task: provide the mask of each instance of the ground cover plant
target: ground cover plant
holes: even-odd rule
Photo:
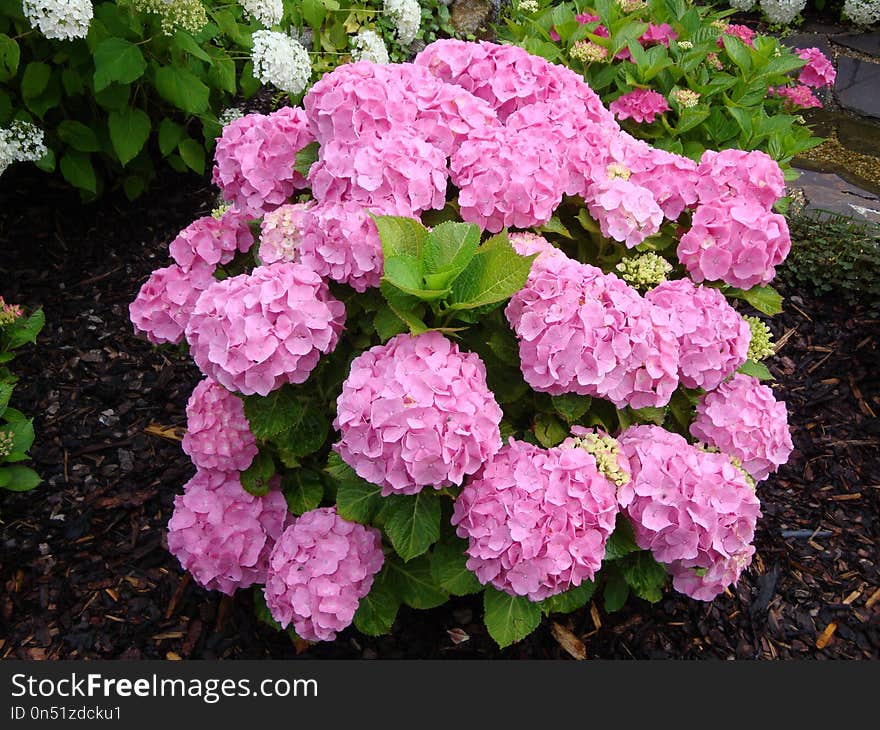
[[[198,469],[175,503],[167,544],[201,585],[227,593],[254,585],[259,615],[307,640],[328,640],[352,623],[367,635],[388,632],[400,605],[430,609],[454,595],[483,592],[487,629],[502,647],[527,635],[545,614],[584,606],[598,588],[609,611],[622,606],[630,594],[656,602],[668,584],[697,600],[710,600],[735,581],[751,561],[760,485],[791,452],[785,405],[775,399],[761,358],[771,351],[764,324],[742,317],[729,301],[769,314],[780,311],[780,298],[768,285],[790,248],[786,221],[771,209],[784,192],[782,170],[762,151],[706,151],[698,163],[627,135],[579,74],[513,46],[440,40],[422,51],[412,64],[351,63],[327,75],[304,96],[303,107],[244,117],[227,125],[218,144],[213,175],[228,205],[186,227],[169,245],[174,263],[153,273],[129,309],[134,326],[156,344],[185,342],[205,378],[189,398],[184,448]]]
[[[89,201],[99,197],[107,187],[122,186],[130,199],[140,195],[155,177],[157,165],[167,165],[180,172],[203,173],[223,123],[241,114],[236,105],[257,93],[263,83],[276,95],[274,102],[299,98],[308,85],[326,71],[355,57],[382,62],[407,57],[414,42],[434,39],[440,32],[449,32],[447,8],[440,3],[411,0],[366,0],[341,4],[335,0],[246,0],[240,4],[197,0],[102,0],[1,0],[0,5],[0,172],[14,161],[30,161],[49,172],[56,170]],[[8,142],[23,139],[29,144],[12,148]]]

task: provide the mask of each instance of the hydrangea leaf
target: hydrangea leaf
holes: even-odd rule
[[[444,289],[459,275],[463,272],[476,253],[480,242],[480,228],[474,224],[445,222],[435,227],[428,235],[424,249],[424,280],[428,287],[439,290]]]
[[[746,360],[737,372],[757,378],[761,380],[773,380],[775,379],[765,364],[760,362],[756,362],[752,360]]]
[[[318,159],[320,145],[316,140],[306,145],[297,152],[294,166],[294,170],[299,173],[304,177],[308,176],[311,167]]]
[[[585,414],[590,408],[592,401],[591,397],[570,393],[551,397],[551,401],[557,413],[565,419],[570,424],[575,422]]]
[[[20,49],[17,42],[5,34],[0,34],[0,81],[4,82],[14,77],[18,69],[20,60]]]
[[[199,174],[203,174],[206,162],[204,146],[193,139],[189,138],[184,138],[179,141],[177,149],[181,158],[189,169]]]
[[[249,396],[244,399],[245,413],[250,425],[252,432],[257,439],[265,440],[269,439],[295,426],[302,418],[303,406],[292,386],[285,386],[273,391],[267,396]]]
[[[386,304],[379,309],[375,314],[373,323],[376,331],[383,343],[398,334],[405,332],[408,328],[403,320]]]
[[[65,179],[74,186],[93,194],[97,194],[97,178],[89,154],[69,149],[60,160],[60,169]]]
[[[479,592],[483,587],[474,573],[467,568],[466,563],[467,558],[465,551],[468,543],[456,537],[451,537],[439,543],[433,548],[430,558],[431,569],[436,583],[451,594],[458,596],[471,594]]]
[[[392,556],[387,559],[386,565],[389,572],[389,580],[404,603],[415,609],[428,609],[444,604],[449,598],[449,594],[436,584],[431,569],[429,560],[427,556],[422,556],[416,559],[405,563]]]
[[[164,99],[183,111],[192,114],[198,114],[208,110],[210,90],[197,76],[187,69],[179,66],[162,66],[155,69],[155,85],[158,92]]]
[[[537,254],[529,256],[520,256],[512,247],[506,233],[501,233],[489,239],[481,245],[470,263],[452,284],[452,292],[450,298],[450,309],[473,309],[486,305],[504,301],[521,289],[525,284],[533,261]]]
[[[385,280],[380,285],[380,291],[391,309],[401,320],[405,322],[413,336],[427,331],[428,327],[422,319],[421,309],[423,305],[415,298],[401,291]]]
[[[73,120],[64,120],[57,126],[57,133],[59,138],[77,150],[85,152],[95,152],[100,150],[101,146],[94,132],[91,128],[80,122]]]
[[[757,310],[767,315],[771,316],[782,312],[782,297],[774,288],[767,286],[760,286],[746,290],[730,287],[722,289],[726,295],[744,300]]]
[[[353,620],[355,626],[361,633],[371,636],[377,636],[389,633],[397,615],[401,600],[392,582],[389,578],[390,572],[387,564],[376,577],[369,593],[361,599]]]
[[[535,630],[540,623],[542,615],[541,604],[532,602],[525,597],[513,596],[488,586],[484,593],[484,620],[490,635],[496,642],[500,648],[504,648],[523,639]]]
[[[108,125],[111,142],[114,150],[120,162],[124,166],[137,156],[150,136],[151,122],[149,117],[143,110],[131,108],[120,111],[114,111],[109,114]]]
[[[26,318],[19,318],[12,327],[8,328],[4,345],[4,349],[9,350],[16,349],[26,344],[31,344],[36,343],[37,336],[45,324],[45,317],[43,309],[39,308]]]
[[[724,47],[728,55],[731,59],[740,69],[744,73],[748,73],[752,65],[751,52],[742,40],[734,36],[725,33],[721,36]]]
[[[539,413],[535,421],[534,428],[535,434],[540,444],[546,448],[552,448],[563,442],[568,435],[568,430],[555,416],[544,413]]]
[[[22,492],[32,490],[42,481],[39,475],[32,468],[17,464],[8,466],[0,467],[0,487],[12,491]]]
[[[137,45],[118,37],[109,37],[101,42],[94,50],[94,62],[95,70],[93,79],[95,91],[100,91],[106,88],[113,82],[128,84],[140,78],[146,69],[147,64],[141,51]]]
[[[35,436],[33,424],[33,419],[23,419],[14,421],[0,425],[0,432],[7,432],[12,433],[13,438],[11,452],[5,459],[9,461],[13,461],[9,457],[13,454],[23,454],[29,450],[33,443]]]
[[[11,380],[0,380],[0,416],[2,416],[6,410],[14,388],[14,380],[10,379]]]
[[[299,469],[286,473],[282,478],[282,489],[290,512],[296,515],[300,515],[311,510],[315,509],[319,506],[324,495],[324,486],[319,476],[315,472],[305,469]]]
[[[394,549],[404,561],[409,561],[425,553],[440,538],[441,506],[439,497],[426,490],[414,495],[393,495],[386,498],[382,507],[384,527]]]
[[[241,485],[248,493],[258,497],[264,496],[270,492],[270,481],[276,472],[275,464],[271,456],[264,452],[260,452],[255,458],[251,465],[248,469],[241,473],[240,477]]]
[[[623,575],[615,571],[608,575],[604,585],[603,592],[604,607],[607,612],[611,613],[621,609],[626,602],[629,592],[629,586]]]
[[[299,459],[312,453],[321,448],[326,440],[329,429],[328,419],[318,407],[312,403],[299,406],[300,418],[293,426],[272,438],[273,443],[277,446],[282,461],[286,464],[295,464]]]
[[[334,451],[329,457],[325,472],[335,480],[337,485],[337,513],[345,519],[365,524],[370,523],[382,503],[381,488],[360,478],[349,465],[344,462]]]
[[[541,602],[542,609],[545,615],[552,613],[570,613],[582,607],[591,599],[595,592],[597,587],[596,583],[592,581],[585,581],[579,586],[570,589],[564,592],[548,598]]]
[[[605,561],[618,559],[639,550],[638,546],[635,541],[634,533],[631,525],[628,519],[620,513],[617,518],[615,529],[606,543]]]
[[[373,216],[381,242],[384,258],[388,259],[404,254],[409,256],[421,262],[423,250],[428,236],[428,230],[418,221],[410,218],[395,216]]]
[[[661,600],[663,593],[662,589],[666,582],[667,576],[666,570],[652,556],[649,551],[640,551],[626,557],[621,563],[622,574],[628,585],[637,596],[650,602],[655,603]]]

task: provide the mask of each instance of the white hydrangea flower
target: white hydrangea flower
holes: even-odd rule
[[[843,10],[845,16],[858,25],[867,26],[880,22],[880,0],[845,0]]]
[[[308,52],[300,43],[285,33],[267,30],[260,30],[253,33],[253,43],[252,58],[255,77],[265,84],[270,84],[283,91],[293,94],[298,94],[306,88],[312,72],[311,63]]]
[[[93,15],[93,7],[90,0],[23,0],[22,9],[32,28],[37,29],[48,39],[69,40],[83,38],[87,35]]]
[[[396,26],[398,40],[403,45],[410,45],[418,33],[421,22],[421,9],[418,0],[384,0],[384,12],[391,17]]]
[[[359,61],[363,60],[372,62],[378,64],[388,64],[390,60],[387,49],[383,40],[375,31],[367,29],[361,31],[351,40],[354,47],[351,54],[354,61]]]
[[[240,3],[248,17],[255,19],[265,27],[270,28],[280,23],[284,12],[283,0],[240,0]]]
[[[760,0],[761,8],[769,20],[775,24],[788,24],[803,10],[806,4],[806,0]]]
[[[17,120],[11,123],[9,127],[0,129],[0,175],[4,172],[8,166],[16,162],[37,162],[47,154],[47,150],[44,144],[44,137],[43,130],[31,123]]]
[[[159,15],[162,34],[169,36],[173,35],[179,28],[192,33],[196,33],[206,25],[208,21],[206,10],[201,0],[133,0],[133,8],[139,12]]]
[[[752,9],[755,4],[755,0],[729,0],[729,3],[732,7],[744,12]]]
[[[219,124],[224,127],[233,121],[244,116],[243,110],[237,107],[232,107],[225,109],[219,114],[218,119]]]

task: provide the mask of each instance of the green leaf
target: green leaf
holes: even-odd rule
[[[0,425],[0,433],[4,432],[8,432],[12,434],[13,438],[11,453],[26,453],[31,447],[34,441],[35,435],[33,425],[33,419],[27,419],[10,423],[6,425]],[[1,462],[3,457],[0,457]]]
[[[484,594],[484,620],[490,635],[496,642],[500,648],[504,648],[524,638],[534,631],[540,623],[542,614],[541,605],[530,601],[526,598],[518,596],[512,596],[488,586]]]
[[[209,46],[208,50],[212,58],[212,64],[208,72],[208,79],[212,87],[220,89],[230,94],[235,94],[237,90],[236,79],[236,69],[235,62],[229,54],[223,49],[213,46]]]
[[[383,255],[386,260],[402,255],[406,255],[421,262],[423,249],[428,238],[428,231],[420,222],[411,218],[392,216],[373,216],[382,245]]]
[[[10,80],[16,75],[20,61],[20,50],[16,41],[5,34],[0,34],[0,82],[4,82]]]
[[[595,582],[589,581],[585,581],[579,586],[568,590],[562,593],[550,597],[541,602],[542,609],[545,615],[552,613],[570,613],[584,606],[591,599],[595,592],[597,586]]]
[[[173,42],[174,47],[181,49],[193,56],[209,63],[213,62],[212,58],[195,40],[191,35],[182,29],[178,29],[174,35]]]
[[[41,62],[30,62],[26,67],[21,81],[20,88],[22,96],[27,99],[32,99],[38,97],[47,87],[51,74],[51,69],[49,65]]]
[[[210,90],[200,79],[187,69],[175,66],[157,68],[155,74],[155,86],[161,96],[176,107],[190,114],[196,114],[207,111],[209,105],[209,98]]]
[[[128,107],[130,92],[130,86],[117,84],[112,84],[105,89],[95,93],[95,101],[103,108],[107,110],[122,110]]]
[[[396,335],[404,332],[408,329],[406,323],[399,317],[394,312],[386,302],[375,314],[373,323],[374,327],[382,342],[385,342],[392,337]]]
[[[479,246],[480,240],[480,229],[477,225],[450,221],[439,224],[428,235],[424,248],[424,281],[430,289],[444,290],[467,266],[473,258]]]
[[[629,594],[629,585],[623,576],[620,572],[614,571],[608,577],[603,589],[603,597],[605,610],[610,613],[621,609],[626,602]]]
[[[615,530],[606,542],[606,550],[603,561],[616,560],[639,550],[638,546],[636,543],[632,527],[628,519],[619,513],[616,523]]]
[[[292,386],[286,385],[278,389],[270,392],[268,396],[249,396],[244,398],[245,414],[248,420],[252,432],[257,439],[267,440],[295,426],[302,418],[303,405]]]
[[[405,563],[391,555],[386,562],[386,566],[389,572],[389,580],[402,601],[411,607],[417,609],[427,609],[436,607],[443,604],[449,599],[449,595],[437,585],[432,574],[429,560],[427,556],[422,556],[411,561]]]
[[[6,410],[12,394],[14,390],[15,381],[11,379],[9,380],[0,380],[0,415],[1,417]]]
[[[554,216],[545,224],[537,227],[536,230],[540,233],[555,233],[573,241],[574,237],[570,232],[562,223],[558,217]]]
[[[0,467],[0,487],[4,488],[10,491],[22,492],[32,490],[42,481],[39,475],[32,469],[22,465],[15,464],[7,466]]]
[[[337,512],[344,519],[365,524],[370,523],[382,504],[381,487],[370,483],[358,476],[336,453],[332,452],[328,458],[328,462],[325,472],[331,476],[337,483]]]
[[[398,555],[405,561],[409,561],[427,551],[440,538],[441,508],[440,497],[428,491],[423,491],[414,495],[393,495],[386,498],[382,508],[385,531]]]
[[[570,393],[551,397],[551,401],[557,413],[565,419],[570,424],[575,422],[585,414],[591,406],[592,400],[589,396],[584,396]]]
[[[773,380],[775,379],[765,364],[761,362],[756,362],[749,359],[737,370],[737,372],[763,380]]]
[[[94,86],[96,92],[106,89],[113,81],[122,84],[129,84],[142,76],[147,65],[142,53],[138,46],[119,37],[110,37],[102,41],[94,50],[94,62],[95,70],[93,78]]]
[[[744,300],[757,310],[770,316],[783,312],[782,303],[783,299],[779,293],[773,288],[769,286],[758,286],[747,290],[743,290],[731,287],[725,287],[722,291],[727,295]]]
[[[481,245],[468,266],[453,283],[449,309],[471,309],[506,300],[525,285],[535,255],[525,257],[519,256],[510,244],[507,234],[503,232],[489,239]]]
[[[144,111],[134,108],[130,108],[122,111],[114,111],[109,114],[108,121],[111,143],[123,167],[138,154],[145,144],[149,137],[151,129],[151,121],[149,117]]]
[[[356,628],[362,633],[369,636],[377,636],[389,633],[396,618],[401,601],[389,576],[389,570],[387,564],[376,577],[369,593],[364,598],[360,599],[353,621]]]
[[[751,56],[751,52],[741,39],[726,33],[722,35],[722,41],[729,57],[744,73],[748,73],[752,67]]]
[[[308,176],[310,168],[318,159],[320,144],[315,141],[309,143],[297,152],[293,169],[304,177]]]
[[[260,452],[255,458],[251,466],[240,475],[240,480],[243,488],[249,493],[258,497],[265,496],[270,490],[270,481],[276,472],[274,461],[270,455],[264,452]]]
[[[180,141],[177,148],[182,159],[189,168],[198,174],[203,174],[205,169],[205,151],[204,146],[195,140],[187,138]]]
[[[273,442],[277,446],[282,460],[286,466],[294,466],[299,459],[315,452],[323,446],[329,430],[329,422],[322,409],[310,402],[300,406],[299,419],[292,427],[273,437]]]
[[[146,189],[148,180],[144,177],[136,174],[125,177],[123,184],[124,192],[129,200],[134,200],[142,194]]]
[[[666,582],[667,576],[666,570],[654,559],[649,551],[640,551],[624,559],[621,563],[621,570],[624,578],[629,586],[636,595],[650,602],[655,603],[661,600],[663,593],[662,589]]]
[[[172,121],[166,117],[160,123],[158,130],[158,138],[160,153],[165,157],[175,151],[179,142],[185,135],[185,129],[180,125]]]
[[[539,413],[535,420],[534,427],[534,432],[540,444],[546,448],[551,448],[558,445],[567,438],[569,434],[567,428],[561,424],[559,420],[554,416],[546,413]]]
[[[304,20],[316,31],[320,30],[326,15],[326,8],[321,0],[302,0],[302,12]]]
[[[380,285],[380,291],[394,314],[404,321],[412,334],[417,335],[427,331],[428,327],[422,319],[418,309],[419,301],[410,295],[406,294],[384,280]]]
[[[254,611],[256,616],[259,621],[279,631],[283,631],[283,627],[272,616],[265,599],[265,594],[261,587],[255,586],[253,592],[253,597]]]
[[[75,149],[84,152],[95,152],[100,150],[101,146],[95,134],[91,128],[80,122],[73,120],[64,120],[57,126],[57,133],[60,139]]]
[[[26,318],[18,319],[13,327],[7,333],[8,339],[6,345],[7,350],[16,349],[26,344],[32,343],[36,343],[37,336],[45,324],[45,315],[41,307],[39,308]]]
[[[296,515],[300,515],[311,510],[315,509],[319,506],[324,494],[324,486],[318,474],[310,470],[298,469],[292,472],[286,472],[282,478],[282,489],[287,502],[289,511]]]
[[[93,194],[97,194],[97,181],[94,169],[91,162],[89,154],[69,149],[60,160],[60,169],[65,179],[74,186]]]
[[[253,75],[253,62],[248,60],[243,67],[239,79],[239,86],[242,93],[246,98],[250,98],[262,88],[262,83]]]
[[[442,589],[455,596],[467,595],[479,592],[483,588],[475,574],[466,567],[467,557],[465,553],[468,544],[459,538],[453,537],[446,541],[436,544],[432,551],[430,558],[431,569],[435,581]]]

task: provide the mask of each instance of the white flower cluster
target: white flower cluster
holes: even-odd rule
[[[532,14],[536,13],[539,9],[539,5],[537,0],[520,0],[518,7],[519,11],[525,14]]]
[[[37,29],[48,39],[69,40],[79,38],[83,38],[87,35],[93,15],[93,7],[90,0],[23,0],[22,9],[32,28]]]
[[[224,127],[234,121],[244,116],[243,110],[237,107],[230,107],[223,110],[218,116],[218,121],[221,126]]]
[[[761,8],[771,23],[778,24],[788,24],[803,10],[806,4],[806,0],[760,0]]]
[[[396,26],[398,41],[405,46],[410,44],[415,38],[419,30],[421,22],[421,8],[418,0],[384,0],[384,12],[391,17]]]
[[[293,94],[298,94],[306,88],[312,72],[311,63],[308,52],[300,43],[285,33],[267,30],[260,30],[253,33],[253,44],[252,57],[254,68],[254,75],[264,84],[268,83],[283,91]]]
[[[36,162],[46,155],[47,151],[43,141],[43,131],[33,124],[23,121],[13,121],[8,128],[0,128],[0,175],[4,172],[8,166],[16,162]]]
[[[133,7],[139,12],[150,13],[160,16],[160,22],[162,33],[168,36],[174,35],[178,28],[195,34],[208,23],[206,9],[200,0],[133,0]]]
[[[880,22],[880,0],[845,0],[843,10],[845,16],[858,25],[867,26]]]
[[[351,54],[354,61],[359,61],[363,60],[372,62],[378,64],[389,64],[389,57],[387,49],[383,40],[375,31],[367,29],[360,31],[357,35],[353,37],[352,42],[354,47]]]
[[[240,0],[240,3],[248,17],[255,19],[265,27],[270,28],[280,23],[284,12],[283,0]]]
[[[751,10],[754,5],[756,0],[729,0],[729,3],[732,7],[744,12]]]

